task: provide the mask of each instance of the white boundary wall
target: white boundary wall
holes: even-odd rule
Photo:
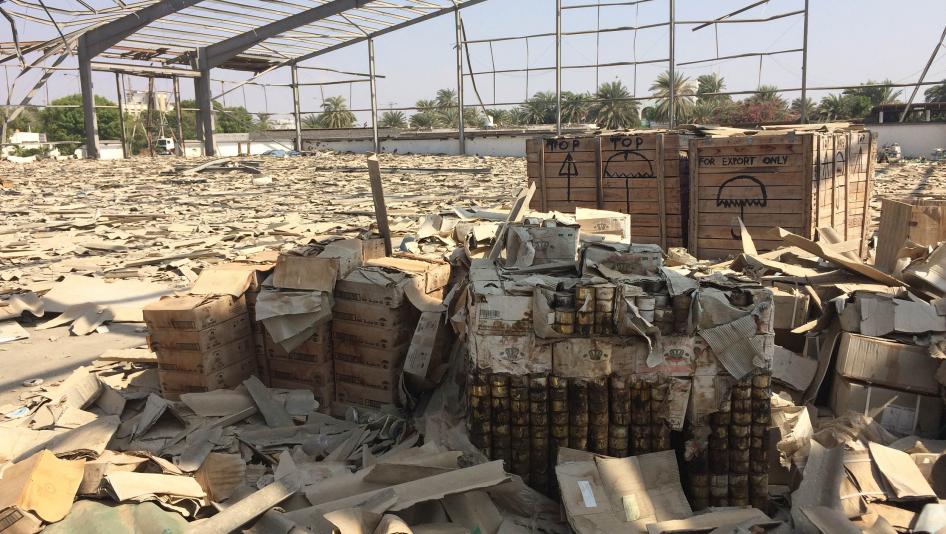
[[[936,148],[946,148],[946,123],[932,123],[873,123],[864,125],[871,130],[878,133],[878,148],[890,144],[896,143],[900,145],[903,156],[911,158],[920,157],[928,158]]]

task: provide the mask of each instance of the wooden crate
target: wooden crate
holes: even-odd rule
[[[647,130],[571,137],[540,138],[527,140],[528,180],[537,184],[531,207],[538,210],[574,213],[576,207],[602,209],[631,214],[632,242],[658,244],[665,248],[686,246],[689,196],[686,152],[688,135],[684,132]]]
[[[760,252],[776,248],[782,244],[771,231],[777,226],[812,239],[818,227],[832,227],[845,241],[858,240],[855,249],[862,257],[866,251],[869,204],[872,188],[877,135],[865,130],[844,129],[827,132],[816,131],[760,132],[753,135],[695,138],[689,143],[691,212],[689,220],[689,250],[699,258],[714,259],[728,257],[742,252],[738,218],[741,217]]]

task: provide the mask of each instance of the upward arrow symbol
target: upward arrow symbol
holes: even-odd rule
[[[567,177],[567,200],[570,201],[571,178],[579,175],[576,164],[575,164],[572,153],[568,153],[559,171],[558,175],[561,177]]]

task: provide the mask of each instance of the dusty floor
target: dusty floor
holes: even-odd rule
[[[368,227],[374,218],[369,184],[363,155],[327,154],[312,157],[283,159],[263,158],[260,176],[238,172],[201,174],[194,177],[161,174],[162,170],[175,164],[195,165],[197,161],[167,158],[120,161],[49,161],[26,165],[1,164],[0,215],[0,297],[18,291],[47,289],[66,273],[158,281],[174,288],[185,288],[204,265],[246,257],[266,248],[290,247],[325,233],[344,233]],[[423,215],[462,206],[496,207],[508,202],[525,180],[525,158],[383,155],[382,168],[475,169],[479,171],[398,172],[382,175],[393,228],[403,233],[413,231]],[[0,345],[0,405],[13,403],[25,389],[19,384],[28,377],[54,381],[108,349],[138,346],[144,341],[143,324],[110,324],[108,333],[94,333],[85,337],[70,336],[66,326],[42,331],[33,329],[39,321],[22,321],[32,338]],[[886,195],[946,199],[946,164],[926,162],[878,166],[874,200]],[[272,177],[272,185],[253,185],[254,177]]]

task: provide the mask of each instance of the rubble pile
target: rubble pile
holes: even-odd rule
[[[87,224],[53,222],[8,233],[0,307],[0,343],[12,350],[44,325],[70,325],[74,335],[93,335],[118,322],[143,323],[149,339],[138,348],[107,351],[60,383],[29,382],[17,401],[0,408],[0,532],[227,532],[456,533],[581,532],[935,532],[946,527],[939,499],[946,498],[942,434],[946,344],[946,205],[933,199],[884,198],[868,254],[862,232],[818,226],[815,240],[774,224],[766,230],[737,218],[728,229],[735,252],[725,261],[634,239],[634,215],[578,206],[574,213],[529,210],[535,184],[500,200],[498,188],[482,175],[491,201],[464,207],[461,199],[438,196],[449,183],[432,166],[436,192],[414,204],[401,222],[393,216],[390,237],[365,214],[346,219],[340,204],[292,220],[247,217],[224,221],[237,194],[202,205],[171,200],[166,215],[201,217],[184,249],[212,252],[172,254],[147,250],[156,219],[105,219],[93,201],[79,209]],[[172,168],[177,188],[218,189],[251,179],[242,166],[268,175],[296,158],[244,165],[212,165],[201,172]],[[45,239],[80,242],[120,229],[128,249],[68,248],[49,254]],[[301,205],[289,194],[265,209],[294,210]],[[274,188],[303,180],[274,175]],[[358,200],[371,206],[366,181]],[[31,327],[24,313],[47,321]],[[133,179],[115,190],[145,186]]]

